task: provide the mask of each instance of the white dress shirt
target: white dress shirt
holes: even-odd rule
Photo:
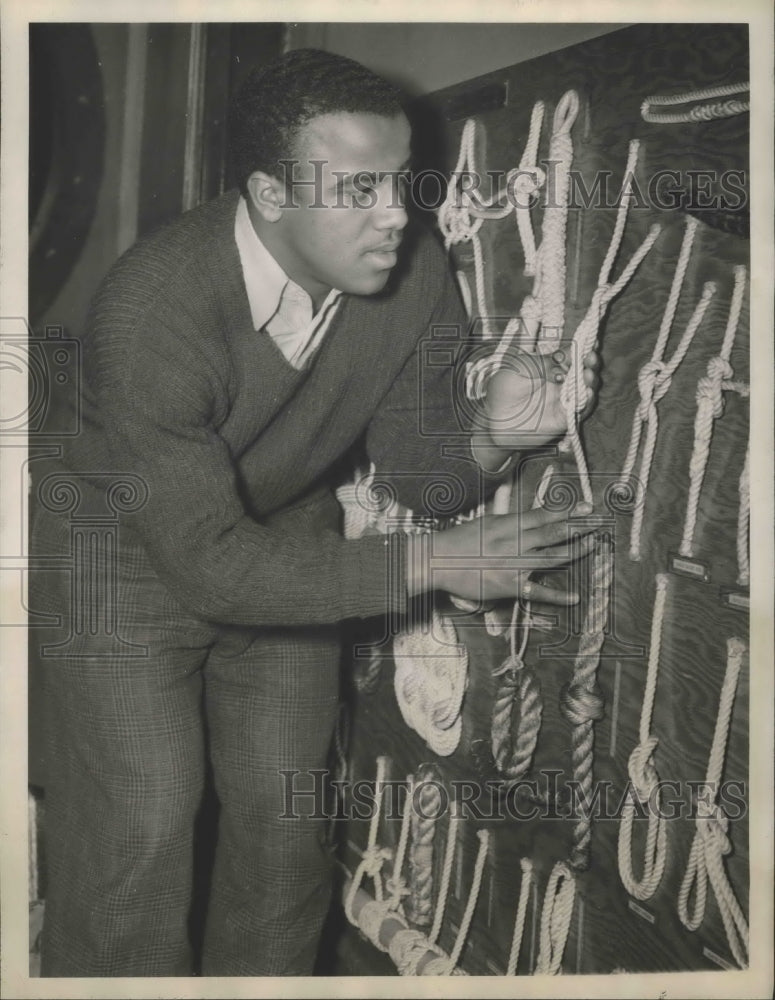
[[[234,232],[250,307],[253,325],[256,330],[266,331],[292,366],[298,369],[303,368],[319,346],[337,309],[341,291],[332,289],[317,313],[313,315],[313,303],[308,293],[289,278],[258,237],[252,224],[245,199],[241,197],[236,211]]]

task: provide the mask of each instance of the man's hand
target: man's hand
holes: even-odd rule
[[[416,535],[411,546],[407,583],[410,596],[424,591],[442,590],[479,603],[489,600],[521,597],[549,604],[569,605],[578,602],[578,594],[543,586],[528,580],[532,571],[558,567],[588,555],[595,546],[594,527],[585,522],[574,525],[566,513],[537,508],[520,514],[491,515],[427,536],[421,545]]]
[[[565,412],[561,403],[561,390],[570,366],[570,350],[557,350],[551,355],[542,356],[515,349],[505,354],[504,365],[488,380],[483,407],[485,430],[494,446],[505,451],[529,450],[548,444],[564,434],[568,430]],[[590,400],[581,416],[586,417],[593,407],[599,383],[599,356],[593,351],[584,360],[583,381],[590,391]]]

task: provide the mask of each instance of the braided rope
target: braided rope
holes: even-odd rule
[[[701,101],[705,101],[749,91],[751,85],[747,82],[704,88],[683,94],[667,96],[650,96],[645,98],[641,106],[641,115],[644,121],[651,123],[672,124],[712,120],[718,118],[728,117],[748,111],[750,107],[750,101],[731,100],[701,105],[684,112],[669,113],[652,111],[651,107],[661,107],[681,105]]]
[[[528,770],[536,747],[542,719],[542,703],[539,684],[533,672],[525,666],[523,658],[529,634],[529,628],[524,628],[521,648],[517,652],[515,640],[519,602],[515,602],[510,626],[511,640],[511,655],[495,672],[495,676],[500,676],[500,682],[495,697],[491,725],[491,741],[496,768],[511,782],[520,780]],[[516,733],[512,739],[512,717],[516,707],[519,711],[519,721]]]
[[[453,948],[448,957],[433,960],[429,964],[431,970],[426,969],[426,974],[445,975],[453,975],[458,963],[465,943],[476,906],[478,900],[489,843],[489,831],[480,829],[477,833],[479,845],[474,867],[474,871],[466,905]]]
[[[750,441],[746,449],[746,454],[743,468],[739,482],[739,504],[737,532],[738,585],[748,587],[750,579],[749,541],[750,491]]]
[[[574,332],[570,367],[562,387],[560,397],[566,416],[568,430],[560,448],[573,451],[585,502],[592,504],[593,500],[586,460],[579,433],[579,415],[589,403],[591,390],[585,385],[583,362],[597,343],[600,326],[610,303],[629,282],[642,261],[654,244],[661,230],[658,225],[652,226],[646,237],[631,257],[618,279],[610,281],[610,273],[622,240],[629,208],[635,197],[633,189],[639,146],[638,140],[632,140],[629,145],[623,184],[613,234],[599,274],[598,283],[587,311]]]
[[[528,859],[522,857],[520,864],[522,875],[513,935],[505,976],[515,976],[523,938],[526,919],[527,909],[534,871],[532,862]]]
[[[695,835],[691,848],[687,867],[678,896],[678,912],[680,920],[688,930],[695,931],[704,919],[708,880],[713,889],[722,919],[730,949],[739,966],[744,969],[748,963],[749,932],[747,923],[724,869],[723,856],[731,851],[731,845],[727,835],[728,818],[719,804],[701,799],[698,803]],[[719,706],[707,768],[705,783],[717,792],[723,769],[732,710],[739,674],[747,647],[741,639],[734,637],[727,640],[727,663],[719,701]],[[689,898],[693,888],[695,892],[694,906],[689,914]]]
[[[540,930],[539,949],[534,975],[556,975],[560,970],[573,912],[575,897],[575,878],[573,873],[565,862],[556,862],[553,868],[546,887],[542,909]]]
[[[406,777],[407,795],[400,828],[399,841],[397,846],[390,877],[386,880],[386,890],[393,909],[398,910],[402,907],[402,903],[405,896],[409,895],[410,891],[403,877],[404,860],[406,855],[412,810],[411,806],[414,787],[414,776],[410,774]]]
[[[613,554],[610,540],[603,536],[599,541],[593,562],[589,601],[571,680],[561,690],[560,707],[564,715],[572,725],[572,759],[574,779],[581,793],[581,811],[574,828],[570,864],[576,871],[588,868],[591,840],[591,818],[587,807],[591,797],[594,754],[594,722],[604,716],[604,702],[596,683],[596,675],[605,638],[605,626],[607,622],[613,564]]]
[[[686,515],[682,539],[679,550],[682,556],[689,557],[693,556],[693,542],[698,513],[700,493],[706,470],[712,437],[714,421],[723,413],[724,404],[723,391],[733,387],[732,379],[734,374],[729,361],[742,307],[746,281],[746,270],[744,266],[737,266],[734,273],[734,286],[725,335],[719,355],[709,360],[706,375],[699,380],[696,393],[697,408],[695,417],[693,449],[689,464],[689,485]]]
[[[418,798],[417,808],[412,808],[411,832],[409,896],[406,907],[407,917],[414,925],[423,926],[431,923],[433,904],[433,845],[438,817],[441,811],[442,801],[439,785],[434,779],[436,769],[429,765],[425,765],[417,771],[414,795]]]
[[[640,900],[649,899],[657,889],[663,874],[666,861],[666,820],[661,814],[661,793],[658,774],[654,762],[654,753],[659,741],[650,732],[660,659],[662,632],[669,576],[659,573],[656,578],[656,594],[652,619],[648,668],[640,718],[639,741],[629,758],[628,771],[632,790],[640,803],[648,807],[648,822],[641,878],[635,878],[632,863],[632,840],[635,803],[629,795],[623,808],[618,841],[618,866],[622,882],[629,894]]]

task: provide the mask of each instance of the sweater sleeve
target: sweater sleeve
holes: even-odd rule
[[[472,348],[468,339],[469,322],[445,259],[434,244],[430,249],[432,269],[436,291],[419,327],[416,345],[376,410],[367,431],[366,446],[369,459],[374,463],[381,486],[388,488],[400,503],[425,516],[444,518],[473,508],[492,493],[505,476],[485,472],[474,459],[471,449],[471,433],[474,420],[474,404],[467,398],[465,390],[465,362]]]
[[[142,510],[132,516],[132,531],[138,533],[154,569],[180,603],[199,617],[223,623],[266,625],[308,625],[405,612],[405,553],[401,539],[366,538],[347,542],[334,530],[301,535],[262,525],[247,514],[239,496],[234,464],[227,444],[214,427],[213,400],[218,398],[213,368],[182,335],[154,323],[145,315],[141,337],[133,339],[103,328],[104,338],[95,337],[90,375],[115,468],[138,475],[147,487],[148,499]]]

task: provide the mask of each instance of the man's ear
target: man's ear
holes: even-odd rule
[[[285,202],[285,190],[281,181],[274,177],[261,171],[255,171],[247,178],[247,189],[249,203],[255,211],[259,213],[264,220],[271,223],[278,221],[282,214],[282,208]]]

